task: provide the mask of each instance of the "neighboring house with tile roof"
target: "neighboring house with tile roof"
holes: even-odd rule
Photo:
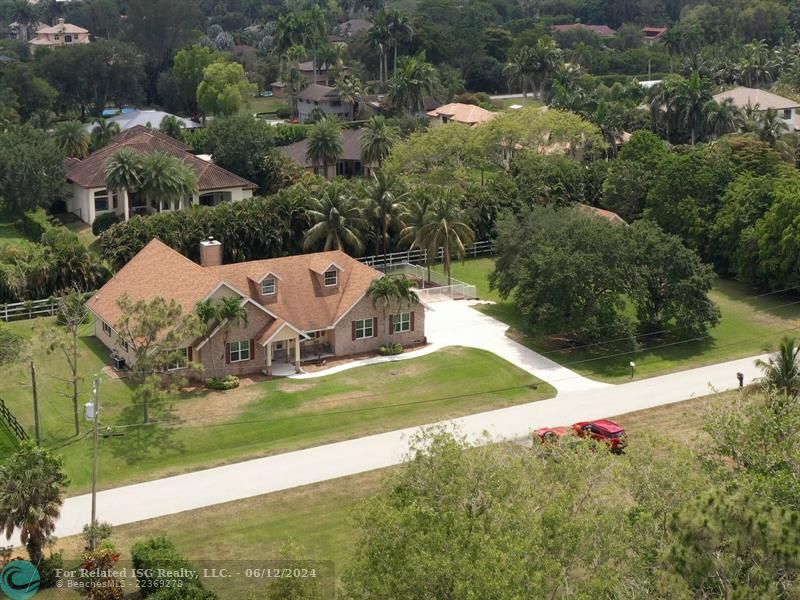
[[[342,99],[337,89],[317,83],[313,83],[298,94],[298,119],[302,124],[313,120],[313,114],[318,111],[326,115],[333,115],[345,121],[351,121],[353,117],[353,103]]]
[[[776,110],[791,132],[800,129],[800,103],[794,100],[780,96],[764,90],[739,86],[729,90],[716,94],[712,97],[716,102],[720,103],[730,98],[735,106],[741,110],[750,109],[762,112],[772,109]]]
[[[584,204],[578,204],[576,208],[579,212],[604,219],[609,222],[616,225],[627,225],[627,222],[621,217],[617,213],[597,207]]]
[[[147,214],[184,208],[194,204],[213,206],[223,202],[236,201],[251,197],[257,185],[191,153],[188,146],[156,130],[139,125],[115,135],[108,145],[96,151],[84,160],[70,159],[63,162],[72,193],[67,202],[67,210],[90,224],[100,214],[114,212],[125,220],[135,214]],[[184,198],[177,206],[154,206],[139,193],[123,190],[118,193],[111,193],[107,188],[105,178],[105,168],[107,160],[122,148],[130,148],[142,154],[162,151],[178,157],[194,170],[198,177],[199,192],[191,197]]]
[[[329,179],[338,176],[348,177],[370,175],[370,166],[362,164],[360,140],[365,130],[363,128],[342,130],[342,152],[335,165],[329,165],[327,173],[321,173],[322,168],[318,167],[316,171]],[[304,169],[315,173],[314,164],[307,158],[308,140],[302,140],[289,145],[277,147],[276,150],[292,160]]]
[[[408,346],[425,343],[425,312],[421,303],[411,306],[389,305],[385,311],[375,307],[367,292],[372,282],[383,274],[340,251],[332,251],[223,265],[221,242],[211,239],[201,243],[199,265],[154,238],[88,301],[87,306],[95,316],[95,335],[107,347],[130,364],[134,359],[129,343],[118,335],[116,326],[122,315],[117,301],[124,295],[133,301],[161,298],[176,301],[187,315],[202,301],[233,297],[239,298],[249,314],[247,324],[225,329],[224,324],[213,324],[209,335],[187,341],[183,353],[187,359],[203,366],[203,376],[243,375],[257,373],[286,372],[289,364],[299,367],[303,360],[316,360],[329,356],[342,356],[376,351],[387,342]]]
[[[57,47],[57,46],[77,44],[87,44],[90,42],[88,30],[66,22],[63,18],[59,18],[56,25],[39,27],[34,38],[31,39],[29,43],[34,46]]]
[[[449,122],[456,122],[473,126],[477,126],[485,123],[493,119],[498,113],[492,112],[476,105],[460,103],[451,103],[439,107],[426,113],[433,124],[445,124]]]
[[[597,25],[578,23],[573,23],[571,24],[553,25],[551,29],[555,32],[564,32],[574,30],[582,30],[589,31],[603,38],[615,37],[617,31],[606,25]]]
[[[643,40],[646,45],[653,45],[659,42],[663,41],[664,37],[668,30],[667,28],[663,27],[642,27]]]

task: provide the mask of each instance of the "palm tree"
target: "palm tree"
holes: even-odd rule
[[[376,230],[375,235],[379,242],[378,248],[382,251],[384,259],[384,265],[386,264],[390,241],[390,230],[403,211],[402,200],[406,194],[402,193],[397,194],[398,182],[394,177],[383,172],[373,172],[371,181],[367,189],[369,198],[367,213],[369,221],[374,224]]]
[[[545,90],[546,84],[561,62],[561,51],[552,39],[543,37],[538,39],[536,44],[533,48],[532,55],[533,62],[531,63],[532,71],[532,79],[537,97],[542,98]]]
[[[419,302],[419,298],[412,288],[414,282],[404,277],[392,277],[388,275],[384,275],[372,281],[366,294],[371,298],[374,309],[380,308],[383,315],[385,337],[387,346],[390,334],[390,325],[387,320],[387,309],[394,304],[400,308],[411,306]]]
[[[512,83],[520,85],[524,99],[527,98],[528,89],[532,86],[533,66],[534,61],[533,50],[530,46],[522,46],[518,50],[510,59],[504,67],[504,71],[507,75]]]
[[[364,84],[356,76],[347,74],[341,77],[336,80],[336,87],[342,101],[353,105],[353,115],[355,119],[363,112],[364,100],[367,94]]]
[[[709,101],[704,107],[703,111],[704,113],[705,125],[712,134],[717,137],[734,132],[742,128],[744,124],[742,114],[731,98],[727,98],[720,102],[713,100]]]
[[[128,204],[128,195],[139,191],[143,183],[142,156],[131,148],[122,148],[110,157],[105,163],[105,175],[106,185],[109,190],[123,194],[123,206]]]
[[[373,24],[367,34],[367,42],[369,46],[378,51],[379,65],[379,80],[381,87],[385,84],[388,77],[388,66],[387,59],[388,51],[392,43],[392,38],[386,13],[380,10],[373,18]]]
[[[691,131],[691,142],[693,146],[696,140],[701,136],[702,132],[704,111],[708,102],[713,100],[710,82],[700,76],[699,72],[695,71],[688,79],[683,80],[678,88],[675,100],[678,116]]]
[[[468,224],[468,216],[461,206],[461,199],[451,189],[447,189],[444,194],[433,203],[430,213],[430,220],[420,229],[419,236],[423,247],[436,251],[440,246],[443,250],[443,266],[448,276],[448,285],[451,285],[451,258],[455,257],[459,259],[464,258],[466,247],[474,241],[474,232]]]
[[[147,200],[149,204],[159,211],[163,210],[165,206],[174,209],[179,208],[181,200],[187,197],[191,197],[198,192],[198,177],[196,172],[179,158],[161,151],[157,151],[146,155],[141,160],[141,183],[139,189]]]
[[[28,31],[30,26],[37,21],[37,10],[36,6],[27,0],[16,0],[13,9],[13,19],[18,25],[18,32],[17,36],[20,41],[28,41],[29,37]]]
[[[308,215],[314,223],[305,235],[303,246],[305,251],[322,250],[342,250],[352,255],[360,255],[364,249],[361,231],[364,222],[361,209],[353,197],[345,192],[344,188],[337,182],[333,182],[323,188],[322,194],[318,197],[309,199]]]
[[[159,130],[172,138],[182,142],[184,141],[183,125],[177,117],[173,115],[167,115],[162,120],[159,126]]]
[[[365,126],[359,141],[360,145],[362,162],[371,166],[377,163],[379,170],[384,160],[389,154],[392,147],[399,138],[399,128],[389,124],[383,116],[377,115],[370,118]]]
[[[424,108],[424,96],[433,94],[438,85],[438,80],[436,69],[424,59],[426,54],[422,53],[414,57],[407,57],[403,58],[397,75],[391,79],[389,83],[388,92],[391,104],[401,110],[405,110],[412,114],[420,113]]]
[[[37,566],[43,558],[43,548],[54,531],[63,502],[62,495],[69,482],[63,470],[63,461],[49,450],[35,445],[32,441],[24,441],[20,446],[19,450],[0,467],[0,525],[8,540],[19,529],[21,543],[25,545],[32,563]]]
[[[109,143],[111,139],[121,131],[119,124],[114,121],[110,121],[101,117],[96,120],[91,133],[91,142],[92,148],[96,150],[105,146]]]
[[[776,109],[771,108],[761,113],[760,117],[757,119],[755,129],[760,140],[768,143],[773,147],[778,146],[782,136],[789,131],[789,127],[781,117]]]
[[[223,297],[214,304],[214,314],[216,322],[222,326],[223,334],[223,354],[220,359],[224,360],[227,352],[230,331],[232,327],[246,327],[249,320],[247,309],[241,298],[233,296]]]
[[[800,391],[800,350],[794,338],[786,336],[782,338],[777,352],[766,361],[760,359],[755,361],[755,365],[763,371],[765,384],[770,388],[775,389],[792,398],[796,397]]]
[[[430,266],[433,255],[431,249],[424,245],[423,240],[420,234],[423,228],[430,220],[431,199],[433,195],[426,192],[421,189],[417,189],[413,192],[410,200],[404,203],[402,212],[399,217],[402,227],[399,233],[398,240],[399,245],[412,249],[420,249],[425,250],[425,263],[428,270],[428,280],[430,280]]]
[[[286,88],[286,93],[289,101],[292,119],[298,116],[298,94],[307,86],[308,81],[296,67],[290,67],[283,78]]]
[[[81,159],[87,158],[89,151],[89,137],[83,124],[78,121],[66,121],[58,124],[55,129],[55,138],[58,145],[62,149],[66,156]]]
[[[304,43],[312,49],[312,65],[313,81],[317,83],[317,55],[319,46],[322,41],[326,39],[327,33],[327,23],[325,14],[319,6],[315,5],[311,10],[305,12],[301,17],[301,21],[304,29],[303,36]]]
[[[393,61],[393,76],[397,76],[398,60],[398,47],[401,41],[411,40],[413,36],[414,30],[408,18],[397,10],[387,14],[387,21],[390,45],[393,49],[394,54]]]
[[[343,152],[341,126],[336,118],[326,116],[315,123],[308,135],[308,143],[306,157],[312,163],[315,173],[319,172],[318,167],[322,164],[322,174],[328,178],[328,165],[336,163]]]

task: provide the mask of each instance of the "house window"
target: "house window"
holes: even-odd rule
[[[276,283],[275,279],[270,277],[262,281],[261,286],[261,295],[274,295],[276,291]]]
[[[250,360],[250,343],[249,339],[244,341],[236,341],[229,344],[230,363],[246,361]]]
[[[324,337],[325,333],[324,331],[312,331],[307,334],[309,339],[320,339],[318,338]]]
[[[104,333],[108,336],[112,336],[112,330],[109,324],[103,321],[102,324],[102,329]]]
[[[129,350],[129,345],[127,341],[120,339],[120,345],[122,349],[126,352],[130,351]]]
[[[65,35],[64,38],[64,42],[67,43],[72,43],[72,36],[70,35]]]
[[[792,111],[791,109],[784,109],[783,112],[783,118],[784,120],[788,120],[791,119],[791,115]]]
[[[115,210],[118,208],[118,196],[116,193],[112,195],[112,205]]]
[[[326,287],[336,286],[338,283],[338,272],[335,270],[331,270],[324,273],[324,283]]]
[[[407,332],[411,330],[411,313],[400,313],[394,317],[394,333],[398,333]]]
[[[370,338],[374,337],[374,322],[372,318],[367,319],[354,321],[355,325],[354,329],[355,333],[355,339],[363,339]]]
[[[108,191],[104,189],[94,192],[94,200],[95,212],[103,212],[109,210],[109,202]]]
[[[60,40],[60,36],[58,35],[54,35],[54,39],[55,41],[59,41]]]
[[[175,351],[175,361],[167,366],[167,371],[172,371],[185,368],[188,364],[188,347],[184,348],[180,348]]]

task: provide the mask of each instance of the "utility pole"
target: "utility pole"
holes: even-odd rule
[[[31,372],[34,414],[35,428],[35,434],[36,444],[40,446],[40,423],[38,401],[38,395],[36,375],[36,368],[32,359],[30,364]]]
[[[94,408],[93,431],[93,469],[91,506],[90,537],[90,550],[96,550],[96,488],[98,476],[98,452],[99,430],[100,392],[100,377],[96,376],[94,382]]]

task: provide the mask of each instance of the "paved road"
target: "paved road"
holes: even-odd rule
[[[558,393],[590,390],[609,387],[609,384],[598,382],[582,376],[529,349],[506,336],[507,325],[472,308],[473,302],[455,301],[442,301],[429,304],[431,308],[426,314],[426,334],[432,344],[420,350],[392,357],[377,357],[348,363],[320,372],[291,376],[299,379],[319,377],[366,365],[409,359],[425,355],[448,346],[462,346],[478,348],[490,351],[557,388]]]
[[[100,492],[98,496],[98,519],[119,525],[259,495],[394,465],[401,462],[407,450],[409,439],[419,428],[400,430],[239,463]],[[552,399],[476,414],[446,422],[457,427],[472,440],[482,440],[482,432],[488,432],[490,440],[516,439],[528,435],[531,429],[614,415],[671,403],[736,387],[736,372],[743,372],[748,384],[758,375],[752,357],[620,385],[565,392]],[[90,514],[90,495],[67,498],[55,533],[60,537],[80,533]]]

